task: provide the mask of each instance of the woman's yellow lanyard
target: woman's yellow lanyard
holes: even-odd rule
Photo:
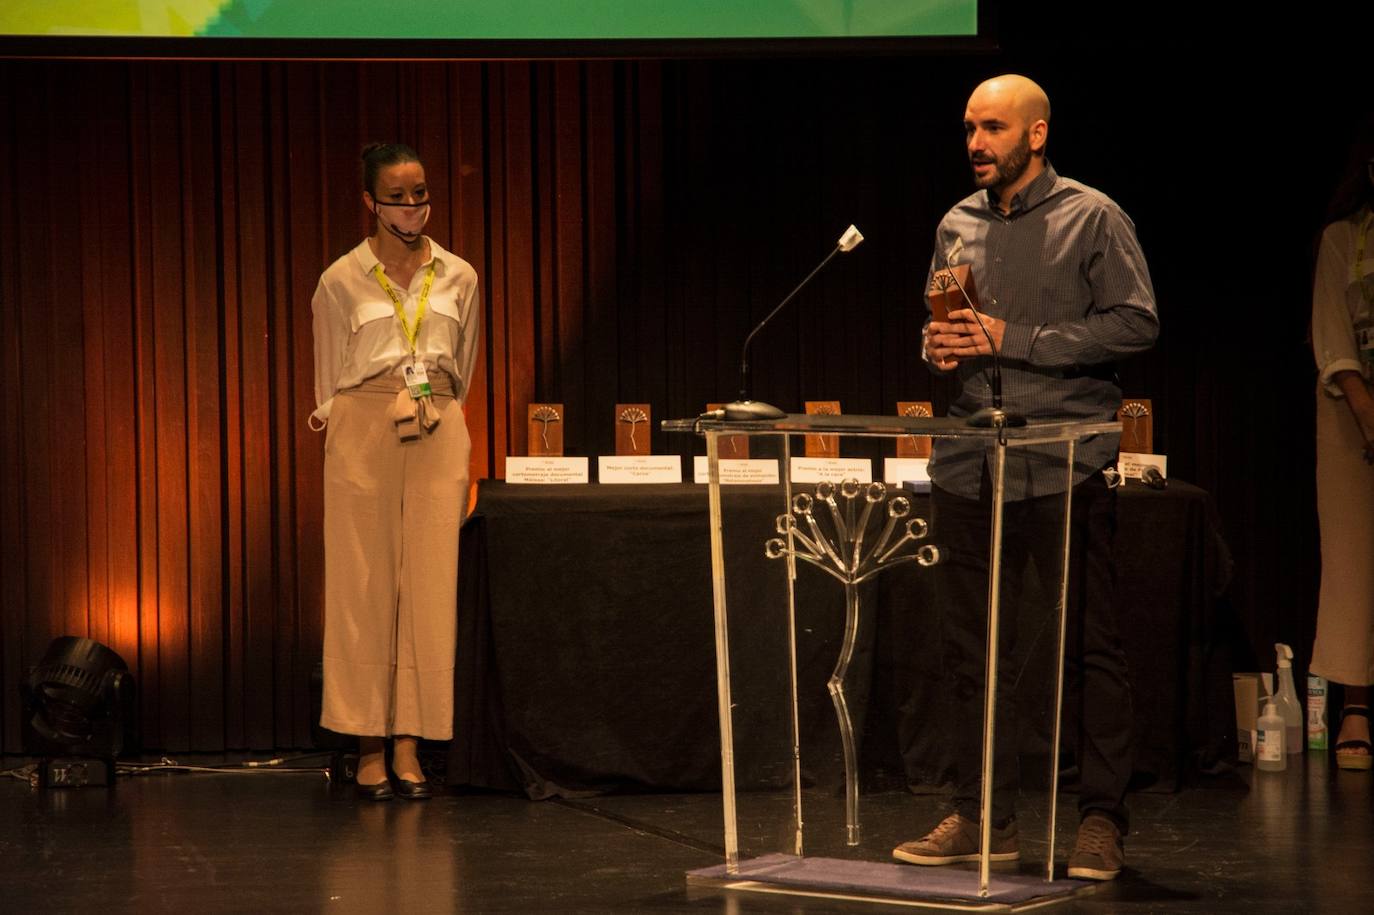
[[[379,284],[393,302],[397,316],[408,343],[411,356],[411,364],[405,371],[407,386],[412,397],[416,399],[430,395],[432,391],[423,365],[417,357],[416,350],[420,326],[426,312],[428,298],[435,276],[435,260],[431,259],[419,297],[413,325],[407,320],[402,299],[386,278],[381,262],[374,265],[373,273]]]

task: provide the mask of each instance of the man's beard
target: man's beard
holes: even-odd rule
[[[978,188],[1004,187],[1013,183],[1021,177],[1029,166],[1032,154],[1029,142],[1029,131],[1025,130],[1017,145],[1006,156],[1004,161],[994,160],[994,172],[985,178],[980,179],[975,176],[975,183]]]

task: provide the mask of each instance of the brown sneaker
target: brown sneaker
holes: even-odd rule
[[[1124,865],[1124,846],[1120,831],[1112,820],[1102,815],[1089,815],[1080,824],[1075,847],[1068,860],[1067,874],[1071,878],[1105,881],[1115,879],[1120,873]]]
[[[900,861],[922,865],[941,865],[959,862],[979,860],[979,824],[956,813],[948,816],[933,830],[921,839],[903,843],[893,850],[892,856]],[[989,861],[1014,861],[1019,859],[1018,833],[1016,822],[1013,818],[1004,828],[992,830]]]

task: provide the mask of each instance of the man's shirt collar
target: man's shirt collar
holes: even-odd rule
[[[1031,209],[1049,197],[1058,182],[1058,175],[1047,160],[1043,171],[1035,179],[1012,198],[1007,216],[1011,217]],[[1000,213],[999,202],[992,189],[987,189],[985,196],[988,207]]]

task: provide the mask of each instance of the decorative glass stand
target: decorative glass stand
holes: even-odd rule
[[[663,422],[664,431],[699,434],[706,439],[725,855],[723,865],[689,873],[689,885],[982,911],[1018,911],[1091,891],[1091,883],[1054,879],[1058,755],[1063,689],[1068,544],[1075,442],[1094,435],[1120,432],[1120,423],[1056,423],[997,429],[971,428],[958,419],[902,416],[789,415],[779,420],[748,422],[684,419]],[[793,483],[791,472],[792,436],[833,435],[843,440],[924,436],[973,440],[984,446],[992,490],[988,596],[988,646],[998,645],[1002,590],[1004,486],[1008,451],[1029,447],[1064,473],[1062,520],[1051,569],[1038,568],[1043,586],[1055,602],[1058,636],[1054,666],[1046,866],[1042,875],[991,873],[989,844],[992,797],[985,791],[981,806],[982,836],[977,871],[896,864],[889,859],[892,845],[920,834],[899,815],[870,834],[860,823],[858,745],[845,687],[860,629],[867,623],[860,586],[890,569],[905,565],[925,574],[942,560],[939,542],[907,493],[850,478],[818,483]],[[829,600],[817,578],[798,580],[798,570],[810,566],[841,582],[844,594],[844,623],[838,658],[826,686],[838,724],[844,775],[843,818],[802,790],[815,779],[805,766],[803,746],[815,738],[801,732],[804,704],[798,700],[799,638],[814,640],[815,602]],[[779,460],[777,487],[721,486],[721,439],[749,435],[751,457]],[[982,784],[992,784],[998,655],[988,650],[984,702]],[[750,529],[738,507],[747,498],[781,498],[773,531]],[[803,817],[804,801],[811,805],[811,834]],[[1026,551],[1013,543],[1008,548],[1020,557]]]
[[[930,528],[924,519],[916,518],[903,522],[904,534],[889,547],[895,528],[909,513],[912,505],[906,496],[895,496],[888,502],[885,484],[876,481],[865,484],[847,478],[838,485],[824,480],[815,486],[815,497],[803,491],[791,498],[791,512],[777,516],[776,531],[784,537],[770,539],[765,545],[765,555],[771,559],[783,558],[806,561],[839,580],[845,588],[845,627],[838,660],[826,685],[834,705],[843,748],[845,779],[847,845],[860,845],[858,810],[859,776],[853,723],[845,694],[846,677],[855,651],[861,618],[860,584],[884,571],[909,561],[928,567],[939,561],[939,549],[928,544],[903,551],[910,544],[926,537]],[[876,505],[885,504],[886,521],[876,539],[864,553],[865,533]],[[818,504],[827,507],[830,530],[814,516]],[[856,521],[856,503],[862,493],[862,509]],[[804,521],[805,533],[797,525]]]

